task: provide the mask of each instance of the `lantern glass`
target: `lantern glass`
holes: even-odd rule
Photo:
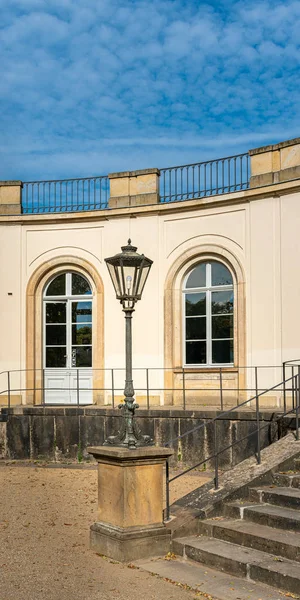
[[[132,296],[134,293],[134,286],[133,288],[135,277],[136,267],[133,265],[129,265],[123,264],[122,268],[123,294],[125,296]]]
[[[117,298],[123,303],[123,307],[129,307],[128,302],[130,302],[130,306],[134,305],[136,301],[140,299],[152,264],[151,260],[136,252],[137,248],[131,245],[130,239],[127,246],[122,247],[122,252],[110,258],[105,258],[114,287]]]
[[[145,265],[140,265],[142,266],[137,269],[137,279],[136,277],[137,282],[137,286],[136,293],[139,298],[141,298],[147,278],[151,267],[151,265],[143,264]]]
[[[107,263],[108,268],[113,284],[117,298],[121,297],[122,293],[121,283],[119,273],[119,268],[114,265]]]

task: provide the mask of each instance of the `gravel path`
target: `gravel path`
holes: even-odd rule
[[[16,464],[1,464],[0,473],[0,574],[0,600],[124,600],[193,599],[207,597],[193,591],[180,588],[150,574],[96,555],[89,548],[89,527],[97,518],[97,471],[94,467],[70,468],[52,468],[36,466],[20,466]],[[205,474],[180,478],[176,486],[174,481],[172,493],[173,500],[194,488],[207,479]]]

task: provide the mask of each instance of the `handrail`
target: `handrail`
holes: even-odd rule
[[[223,419],[227,415],[232,412],[239,410],[242,407],[250,402],[253,402],[256,398],[274,390],[283,384],[283,382],[281,382],[265,390],[245,401],[223,412],[210,420],[210,422],[214,422],[214,421]],[[170,443],[172,443],[177,440],[182,438],[191,433],[206,426],[205,422],[182,434],[172,439],[163,446],[168,447]],[[289,380],[285,381],[288,382]]]
[[[287,411],[285,404],[284,412],[279,415],[277,419],[281,419],[292,412],[296,412],[296,439],[299,440],[299,420],[300,398],[300,365],[298,365],[298,372],[290,377],[260,393],[259,394],[257,389],[255,396],[245,401],[239,405],[221,413],[207,422],[202,423],[188,431],[170,440],[164,446],[168,447],[174,442],[181,439],[197,430],[199,430],[213,423],[214,427],[214,440],[215,452],[211,455],[207,456],[201,461],[177,475],[171,478],[169,475],[169,459],[166,463],[166,520],[170,519],[170,497],[169,486],[171,482],[186,474],[194,469],[207,462],[214,459],[215,463],[215,475],[214,479],[215,489],[219,489],[218,479],[219,473],[218,458],[222,453],[251,436],[253,436],[255,432],[252,431],[245,436],[233,442],[219,451],[217,444],[217,438],[216,423],[221,420],[228,414],[238,410],[243,406],[255,400],[256,404],[256,418],[257,428],[256,432],[257,438],[257,460],[259,465],[261,461],[261,447],[260,436],[261,430],[268,426],[268,424],[261,427],[260,423],[259,404],[259,398],[265,394],[275,390],[282,386],[285,394],[286,390],[286,386],[289,382],[293,382],[293,387],[296,391],[296,405]]]

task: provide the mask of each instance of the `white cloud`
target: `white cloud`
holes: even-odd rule
[[[96,3],[92,0],[5,0],[0,31],[0,49],[2,61],[1,102],[1,138],[5,142],[0,166],[2,178],[36,178],[79,175],[147,166],[165,166],[174,163],[192,162],[220,154],[224,155],[245,150],[250,146],[296,136],[299,117],[299,35],[300,1],[284,0],[271,3],[267,0],[231,2],[220,10],[194,1],[172,0],[103,0]]]

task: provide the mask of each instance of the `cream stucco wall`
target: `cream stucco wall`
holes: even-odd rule
[[[28,368],[28,349],[34,342],[35,331],[26,333],[26,306],[28,285],[37,270],[52,264],[62,256],[81,261],[81,265],[90,264],[102,279],[104,294],[104,330],[96,332],[102,339],[104,350],[103,368],[122,368],[124,364],[124,320],[122,311],[115,297],[104,259],[116,253],[129,237],[141,252],[152,258],[153,263],[142,301],[137,304],[133,324],[133,354],[135,367],[162,368],[174,368],[182,366],[182,356],[166,354],[166,334],[164,304],[166,283],[174,266],[182,261],[183,272],[193,260],[203,252],[209,256],[209,249],[238,265],[240,276],[238,293],[244,295],[236,327],[244,329],[237,360],[246,362],[244,366],[280,365],[281,361],[300,357],[300,320],[297,315],[300,295],[300,279],[298,272],[300,261],[299,229],[300,225],[300,193],[298,180],[212,198],[167,204],[98,211],[94,212],[53,215],[0,216],[0,265],[1,297],[0,328],[2,340],[0,348],[0,371]],[[262,375],[261,385],[267,387],[279,380],[280,374],[278,369],[271,368]],[[164,386],[163,373],[152,372],[150,386]],[[136,389],[145,385],[145,374],[136,374]],[[182,316],[178,313],[172,326],[180,330]],[[121,371],[116,387],[123,385],[124,376]]]

